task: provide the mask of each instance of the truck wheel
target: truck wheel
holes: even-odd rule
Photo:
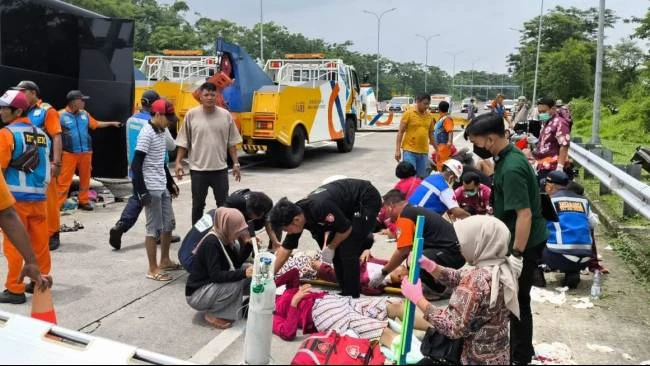
[[[304,157],[306,136],[302,127],[296,127],[294,130],[290,146],[285,146],[279,143],[273,144],[274,148],[269,151],[274,165],[280,165],[286,168],[291,169],[298,167],[302,162]]]
[[[342,153],[346,153],[352,151],[355,141],[356,130],[355,125],[354,119],[353,118],[346,119],[346,124],[344,134],[344,138],[337,141],[337,145],[338,151]]]

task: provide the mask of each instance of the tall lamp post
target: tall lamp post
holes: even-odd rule
[[[541,42],[542,29],[543,9],[544,0],[541,0],[540,13],[539,17],[538,38],[536,56],[535,71],[534,82],[533,93],[532,104],[536,103],[537,91],[538,76],[539,62]]]
[[[459,51],[455,53],[449,52],[445,52],[448,54],[452,56],[453,56],[453,62],[452,81],[452,100],[454,95],[455,89],[455,74],[456,60],[456,56],[464,52],[465,51]]]
[[[472,62],[471,79],[471,89],[470,96],[473,97],[473,93],[474,75],[474,68],[475,62],[480,61],[480,59],[473,59]]]
[[[260,58],[262,62],[263,65],[264,63],[263,44],[263,0],[260,0]]]
[[[425,40],[425,89],[425,93],[427,93],[427,89],[428,69],[428,53],[429,47],[428,49],[429,40],[434,37],[440,36],[440,34],[438,34],[432,35],[427,37],[420,34],[416,34],[416,37],[419,37]]]
[[[367,10],[363,10],[364,13],[370,14],[374,15],[377,19],[377,50],[376,71],[376,87],[375,85],[377,99],[379,100],[379,72],[380,50],[380,29],[381,19],[385,14],[396,10],[398,8],[393,8],[386,10],[379,14]]]

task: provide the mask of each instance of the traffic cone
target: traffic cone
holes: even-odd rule
[[[31,317],[37,319],[52,323],[53,324],[57,324],[56,313],[53,304],[51,292],[49,288],[43,291],[36,288],[34,291],[32,299],[32,308]]]

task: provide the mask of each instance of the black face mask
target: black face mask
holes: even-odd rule
[[[482,159],[488,159],[492,157],[493,155],[488,149],[479,147],[475,145],[473,147],[473,152]]]

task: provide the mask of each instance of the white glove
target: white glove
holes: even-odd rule
[[[517,278],[519,278],[521,274],[523,267],[523,258],[520,257],[518,258],[512,255],[509,255],[506,259],[512,271],[513,275]]]
[[[322,261],[326,263],[331,264],[333,263],[333,258],[336,252],[327,246],[326,246],[321,250]]]
[[[375,273],[372,278],[369,279],[369,286],[373,288],[378,288],[383,285],[385,280],[385,276],[380,272]]]
[[[556,171],[564,171],[564,165],[562,164],[557,164]]]

